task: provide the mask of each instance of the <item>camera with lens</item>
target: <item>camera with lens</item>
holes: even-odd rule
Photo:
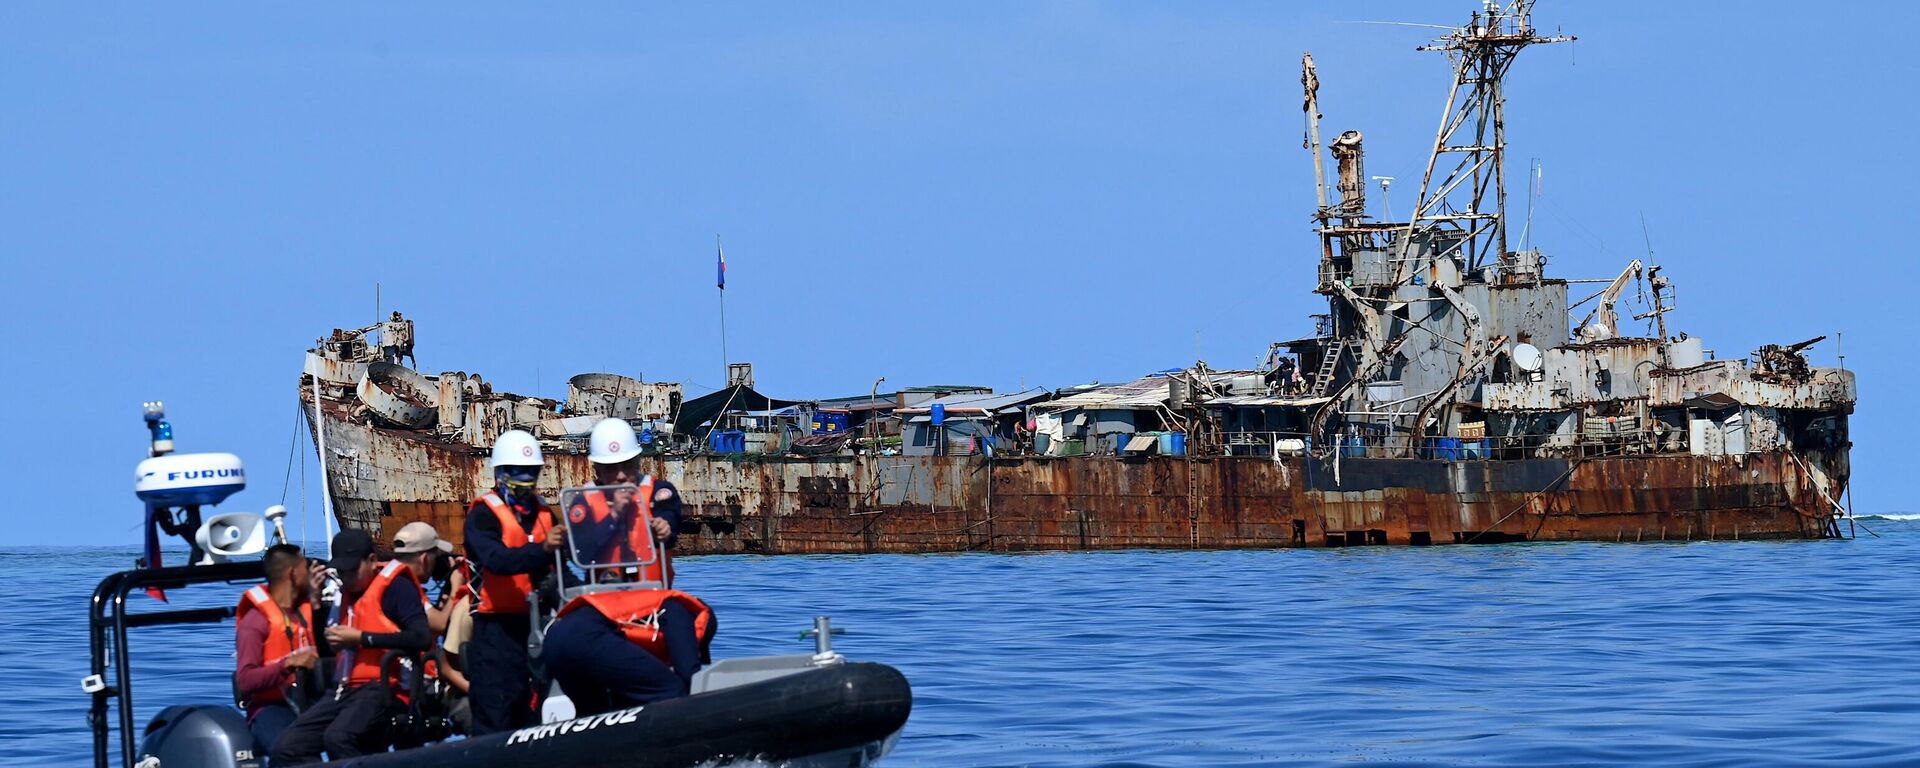
[[[448,582],[451,578],[456,566],[456,557],[450,556],[434,557],[430,580],[443,583]]]

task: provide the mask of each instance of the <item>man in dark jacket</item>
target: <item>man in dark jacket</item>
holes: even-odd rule
[[[477,566],[472,628],[463,660],[468,680],[474,737],[532,723],[534,710],[528,643],[531,626],[529,595],[551,570],[556,552],[564,541],[564,533],[538,495],[536,485],[544,459],[537,440],[527,432],[514,430],[502,434],[495,442],[490,462],[495,474],[496,486],[477,497],[469,508],[465,524],[465,543],[470,560]]]
[[[400,562],[376,563],[373,539],[363,530],[344,530],[332,540],[330,566],[340,574],[343,589],[342,604],[335,612],[336,620],[324,631],[324,643],[332,649],[339,671],[339,686],[302,712],[272,747],[273,765],[288,766],[318,761],[323,750],[334,761],[384,749],[385,725],[394,696],[381,671],[387,651],[416,654],[428,651],[434,639],[425,609],[423,594],[413,571]]]

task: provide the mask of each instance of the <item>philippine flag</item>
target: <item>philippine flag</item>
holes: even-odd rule
[[[717,244],[717,288],[724,291],[726,280],[726,265],[724,257],[724,249]]]

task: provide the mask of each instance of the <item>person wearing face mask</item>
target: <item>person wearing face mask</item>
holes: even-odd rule
[[[547,671],[573,704],[578,717],[689,695],[692,678],[708,659],[708,649],[718,625],[709,606],[697,597],[672,589],[673,572],[668,552],[683,504],[671,483],[640,472],[640,452],[632,426],[622,419],[608,418],[593,426],[588,450],[597,485],[619,488],[583,492],[568,502],[566,513],[577,563],[606,569],[595,576],[611,576],[613,582],[633,582],[633,588],[613,587],[577,596],[561,609],[545,635],[542,656]]]
[[[465,544],[469,557],[477,567],[471,631],[463,660],[468,681],[473,735],[479,736],[533,723],[533,679],[527,647],[531,626],[529,595],[552,568],[553,553],[563,545],[564,532],[537,493],[536,484],[544,462],[538,441],[528,432],[510,429],[495,440],[490,461],[496,485],[478,496],[470,506],[465,523]]]
[[[597,423],[591,431],[589,457],[597,486],[631,485],[635,488],[584,494],[576,498],[567,512],[576,540],[573,547],[600,562],[637,562],[650,553],[655,557],[640,576],[644,580],[671,586],[673,573],[667,549],[675,544],[684,504],[671,482],[640,471],[640,445],[630,424],[619,418],[607,418]],[[637,504],[648,511],[648,515],[616,514],[618,510],[630,510]],[[628,524],[639,519],[651,520],[645,529],[634,529]]]

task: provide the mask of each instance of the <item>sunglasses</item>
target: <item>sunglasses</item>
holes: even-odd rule
[[[536,481],[540,473],[540,469],[536,467],[527,467],[515,466],[513,467],[502,467],[502,473],[509,479],[519,482],[531,482]]]

